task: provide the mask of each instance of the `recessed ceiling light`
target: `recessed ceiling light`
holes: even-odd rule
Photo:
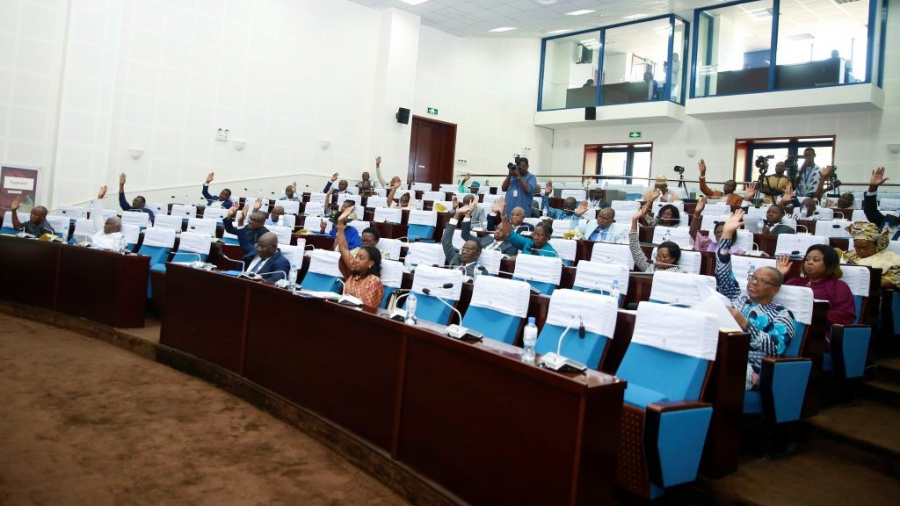
[[[405,3],[413,6],[418,5],[427,1],[429,0],[399,0]]]
[[[513,30],[517,29],[514,27],[500,27],[493,29],[489,30],[489,32],[504,32]]]
[[[577,16],[595,12],[595,10],[585,9],[581,9],[583,10],[578,10],[567,13],[565,14],[568,15],[573,16]]]
[[[547,35],[551,35],[565,33],[573,31],[573,29],[561,29],[559,30],[555,30],[548,32],[547,31]]]

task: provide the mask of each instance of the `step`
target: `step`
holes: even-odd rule
[[[881,381],[893,383],[900,385],[900,358],[890,358],[876,361],[875,373],[874,380]]]
[[[778,505],[782,506],[801,505],[851,505],[858,506],[900,504],[900,481],[868,468],[836,457],[814,453],[802,453],[776,459],[762,459],[743,466],[737,472],[717,480],[702,479],[689,486],[711,499],[710,504],[720,504],[758,506]],[[690,500],[681,504],[704,504],[707,502]]]
[[[892,407],[896,408],[900,408],[900,383],[896,383],[878,380],[864,382],[861,389],[861,396],[866,399]]]
[[[835,407],[825,410],[804,422],[804,441],[802,447],[804,452],[828,455],[869,468],[874,471],[896,478],[900,478],[900,409],[872,402],[863,401],[855,405]]]

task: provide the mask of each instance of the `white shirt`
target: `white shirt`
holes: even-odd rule
[[[91,239],[91,246],[96,248],[113,251],[118,251],[120,244],[124,244],[123,235],[121,232],[115,232],[107,235],[102,229],[93,235]]]

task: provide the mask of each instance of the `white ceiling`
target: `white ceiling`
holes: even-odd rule
[[[576,31],[621,23],[638,19],[631,16],[651,17],[673,13],[689,16],[692,9],[717,3],[722,0],[429,0],[413,7],[399,0],[350,0],[356,3],[379,10],[395,8],[413,13],[421,17],[424,25],[461,37],[526,38],[541,38],[549,36],[556,30]],[[592,8],[595,12],[578,16],[569,16],[565,13]],[[504,26],[517,28],[507,32],[490,34],[489,30]]]

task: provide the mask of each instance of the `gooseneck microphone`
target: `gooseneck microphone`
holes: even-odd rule
[[[579,323],[578,328],[578,334],[579,338],[584,339],[586,335],[586,330],[581,315],[573,315],[571,320],[560,336],[556,353],[548,353],[543,355],[540,360],[540,365],[546,368],[556,371],[569,370],[584,371],[588,368],[586,365],[571,359],[569,359],[561,355],[561,348],[565,337],[574,324],[577,318]]]
[[[467,329],[461,325],[462,319],[462,315],[460,311],[443,299],[435,295],[434,297],[440,302],[450,308],[458,317],[459,324],[453,325],[447,325],[446,329],[447,335],[456,339],[482,339],[483,335],[480,333],[471,329]],[[426,288],[421,291],[426,295],[432,295],[432,289]],[[453,283],[447,283],[442,286],[442,288],[448,289],[453,287]]]

